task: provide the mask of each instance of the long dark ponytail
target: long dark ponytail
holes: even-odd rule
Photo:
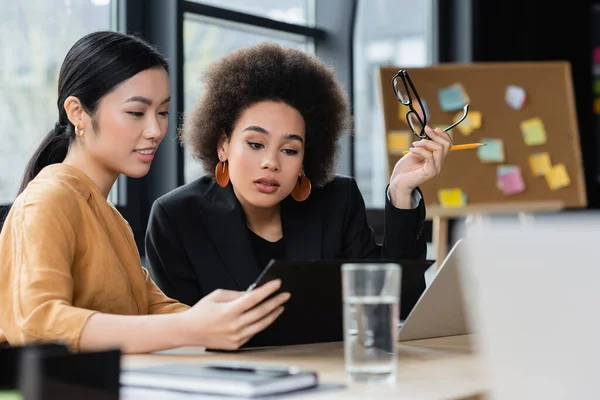
[[[63,105],[68,96],[77,97],[87,114],[93,118],[101,99],[123,82],[140,72],[153,67],[163,67],[168,73],[168,63],[162,55],[145,41],[137,37],[111,31],[99,31],[87,35],[78,40],[68,52],[61,67],[58,84],[58,121],[45,137],[27,164],[21,185],[18,193],[20,194],[45,166],[64,161],[70,146],[75,139],[75,129],[69,120]]]

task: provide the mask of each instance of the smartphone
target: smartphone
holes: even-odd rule
[[[249,292],[256,288],[261,286],[268,282],[277,278],[272,270],[273,265],[275,265],[275,259],[272,259],[263,270],[255,281],[255,282],[250,285],[246,291]]]

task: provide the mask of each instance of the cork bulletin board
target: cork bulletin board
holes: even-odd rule
[[[488,143],[478,149],[451,151],[447,156],[441,173],[421,187],[427,205],[446,207],[482,206],[503,203],[523,203],[541,201],[560,201],[568,208],[586,208],[586,195],[570,66],[567,62],[445,64],[421,68],[405,68],[424,104],[428,126],[450,126],[457,114],[462,114],[462,103],[467,102],[470,106],[468,119],[450,131],[454,144]],[[398,102],[390,82],[400,67],[381,67],[379,71],[381,100],[383,105],[389,175],[402,154],[416,138],[409,129],[405,116],[407,108]]]

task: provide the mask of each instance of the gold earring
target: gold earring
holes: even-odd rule
[[[229,171],[228,164],[227,160],[222,160],[223,156],[219,155],[219,160],[220,160],[217,164],[215,168],[215,176],[217,183],[222,187],[226,187],[229,182],[230,177],[229,176]]]
[[[76,136],[81,137],[83,137],[84,133],[84,130],[83,129],[78,127],[79,126],[75,126],[75,132]]]
[[[292,198],[298,202],[301,202],[307,199],[310,195],[312,186],[310,181],[303,172],[298,178],[297,184],[294,188],[291,193]]]

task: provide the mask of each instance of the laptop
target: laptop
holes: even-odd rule
[[[561,399],[592,399],[600,396],[598,385],[598,362],[600,358],[600,324],[597,319],[600,302],[600,214],[590,211],[572,214],[565,212],[555,216],[535,216],[531,223],[524,225],[514,221],[494,222],[466,228],[464,245],[459,253],[461,261],[461,280],[464,284],[469,319],[477,331],[474,339],[482,361],[482,369],[489,385],[488,395],[495,400],[532,399],[556,400]]]
[[[343,341],[343,304],[341,266],[346,263],[381,263],[392,262],[402,265],[402,276],[400,298],[400,319],[407,317],[425,289],[425,272],[434,262],[430,260],[424,261],[407,260],[403,261],[377,260],[361,260],[286,261],[274,260],[270,263],[269,276],[281,279],[282,283],[281,291],[291,292],[291,298],[285,305],[285,310],[272,325],[249,340],[242,348],[290,345]]]
[[[398,340],[403,341],[468,334],[472,333],[466,319],[464,302],[460,279],[457,251],[462,242],[462,238],[456,242],[440,265],[433,279],[415,304],[407,318],[401,325],[398,335]]]

